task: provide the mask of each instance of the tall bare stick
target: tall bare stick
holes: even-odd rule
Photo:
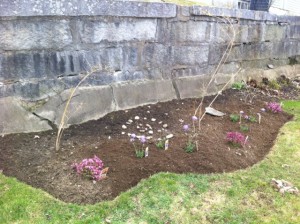
[[[77,87],[73,88],[67,101],[62,115],[58,130],[57,134],[56,143],[56,150],[57,152],[60,148],[60,142],[63,132],[65,125],[68,120],[69,119],[67,115],[69,106],[72,99],[76,91],[79,87],[89,76],[97,71],[97,69],[96,68],[92,68],[91,71],[86,74],[80,81],[76,86]]]

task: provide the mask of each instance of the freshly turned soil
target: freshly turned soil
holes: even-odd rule
[[[190,124],[190,130],[193,130],[191,118],[194,114],[195,109],[201,101],[200,99],[175,100],[153,105],[147,105],[129,110],[113,112],[98,120],[72,126],[64,131],[60,152],[55,150],[56,131],[49,131],[37,133],[7,135],[0,138],[0,167],[5,175],[14,177],[34,187],[42,189],[63,201],[81,204],[93,204],[101,201],[113,199],[121,193],[136,185],[141,180],[159,172],[188,173],[216,173],[229,172],[251,166],[264,158],[268,153],[272,146],[280,128],[283,124],[293,117],[285,113],[274,114],[270,112],[261,112],[261,108],[265,107],[266,102],[275,101],[268,96],[256,93],[251,98],[248,91],[227,90],[213,103],[214,108],[227,114],[223,117],[205,116],[201,124],[201,130],[197,136],[198,146],[198,151],[187,153],[183,150],[188,139],[181,128],[185,124]],[[229,145],[226,140],[226,133],[230,131],[240,131],[239,124],[230,121],[229,115],[234,113],[238,114],[242,110],[245,114],[257,117],[257,113],[261,113],[262,117],[261,124],[248,122],[243,120],[242,124],[247,124],[250,128],[249,132],[243,133],[249,136],[247,145],[240,148]],[[79,162],[83,159],[93,157],[96,154],[104,163],[105,167],[109,167],[108,177],[95,183],[77,174],[72,168],[73,162]],[[153,129],[153,138],[146,143],[149,148],[149,156],[145,158],[137,158],[128,133],[143,134],[138,131],[137,126],[145,128],[148,123]],[[169,150],[158,149],[155,144],[156,139],[171,133],[175,136],[169,141]],[[208,106],[213,97],[205,97],[204,106]],[[168,124],[167,128],[160,133],[163,124]],[[125,123],[130,119],[134,120],[131,125]],[[123,124],[127,125],[127,129],[122,129]],[[135,120],[134,116],[139,116],[140,120]],[[150,121],[153,117],[157,121]]]

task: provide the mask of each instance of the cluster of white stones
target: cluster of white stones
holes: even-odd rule
[[[162,121],[157,122],[157,119],[153,117],[151,118],[136,116],[135,115],[133,119],[129,119],[126,123],[122,125],[122,128],[124,131],[121,132],[122,135],[126,134],[125,130],[126,130],[129,126],[133,127],[134,126],[137,131],[136,132],[142,134],[140,135],[145,135],[148,140],[153,138],[153,135],[156,133],[154,132],[159,133],[160,137],[162,137],[162,133],[166,132],[167,134],[167,128],[170,126],[166,123],[165,123]],[[165,136],[162,138],[168,139],[172,138],[174,135],[169,133]],[[154,130],[153,126],[156,122],[161,128]],[[147,120],[151,121],[148,123],[142,123],[147,121],[149,121]],[[129,136],[133,133],[127,133]],[[168,113],[165,113],[166,116],[168,116]],[[147,111],[147,113],[152,113],[149,111]],[[150,106],[147,107],[150,108]]]

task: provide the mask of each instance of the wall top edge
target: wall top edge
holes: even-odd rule
[[[193,6],[191,7],[190,8],[190,14],[194,16],[199,16],[220,17],[224,17],[241,19],[248,20],[268,21],[279,22],[299,22],[300,20],[300,16],[281,16],[269,13],[269,12],[262,11],[258,11],[242,9],[219,8],[213,7],[209,7]]]
[[[180,9],[184,9],[184,16],[197,16],[220,17],[225,17],[249,20],[269,21],[280,22],[300,22],[300,16],[280,16],[261,11],[256,11],[240,9],[221,8],[196,6],[187,7],[168,3],[127,1],[103,0],[22,0],[0,0],[0,17],[22,17],[45,16],[112,16],[131,17],[154,18],[175,18]]]
[[[113,16],[136,17],[142,17],[169,18],[176,17],[177,11],[177,5],[165,3],[143,2],[118,1],[112,0],[38,0],[0,0],[0,17],[19,17],[42,16]]]

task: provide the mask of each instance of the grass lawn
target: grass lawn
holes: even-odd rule
[[[288,123],[282,128],[272,152],[260,163],[248,169],[226,174],[208,175],[159,173],[146,180],[141,181],[138,185],[127,192],[123,193],[113,201],[100,203],[94,205],[82,206],[60,202],[41,190],[33,188],[16,180],[0,174],[0,223],[286,223],[300,223],[300,201],[299,196],[288,194],[283,196],[272,188],[269,183],[272,178],[288,180],[300,188],[300,102],[286,101],[284,105],[285,110],[295,114],[294,120]]]

